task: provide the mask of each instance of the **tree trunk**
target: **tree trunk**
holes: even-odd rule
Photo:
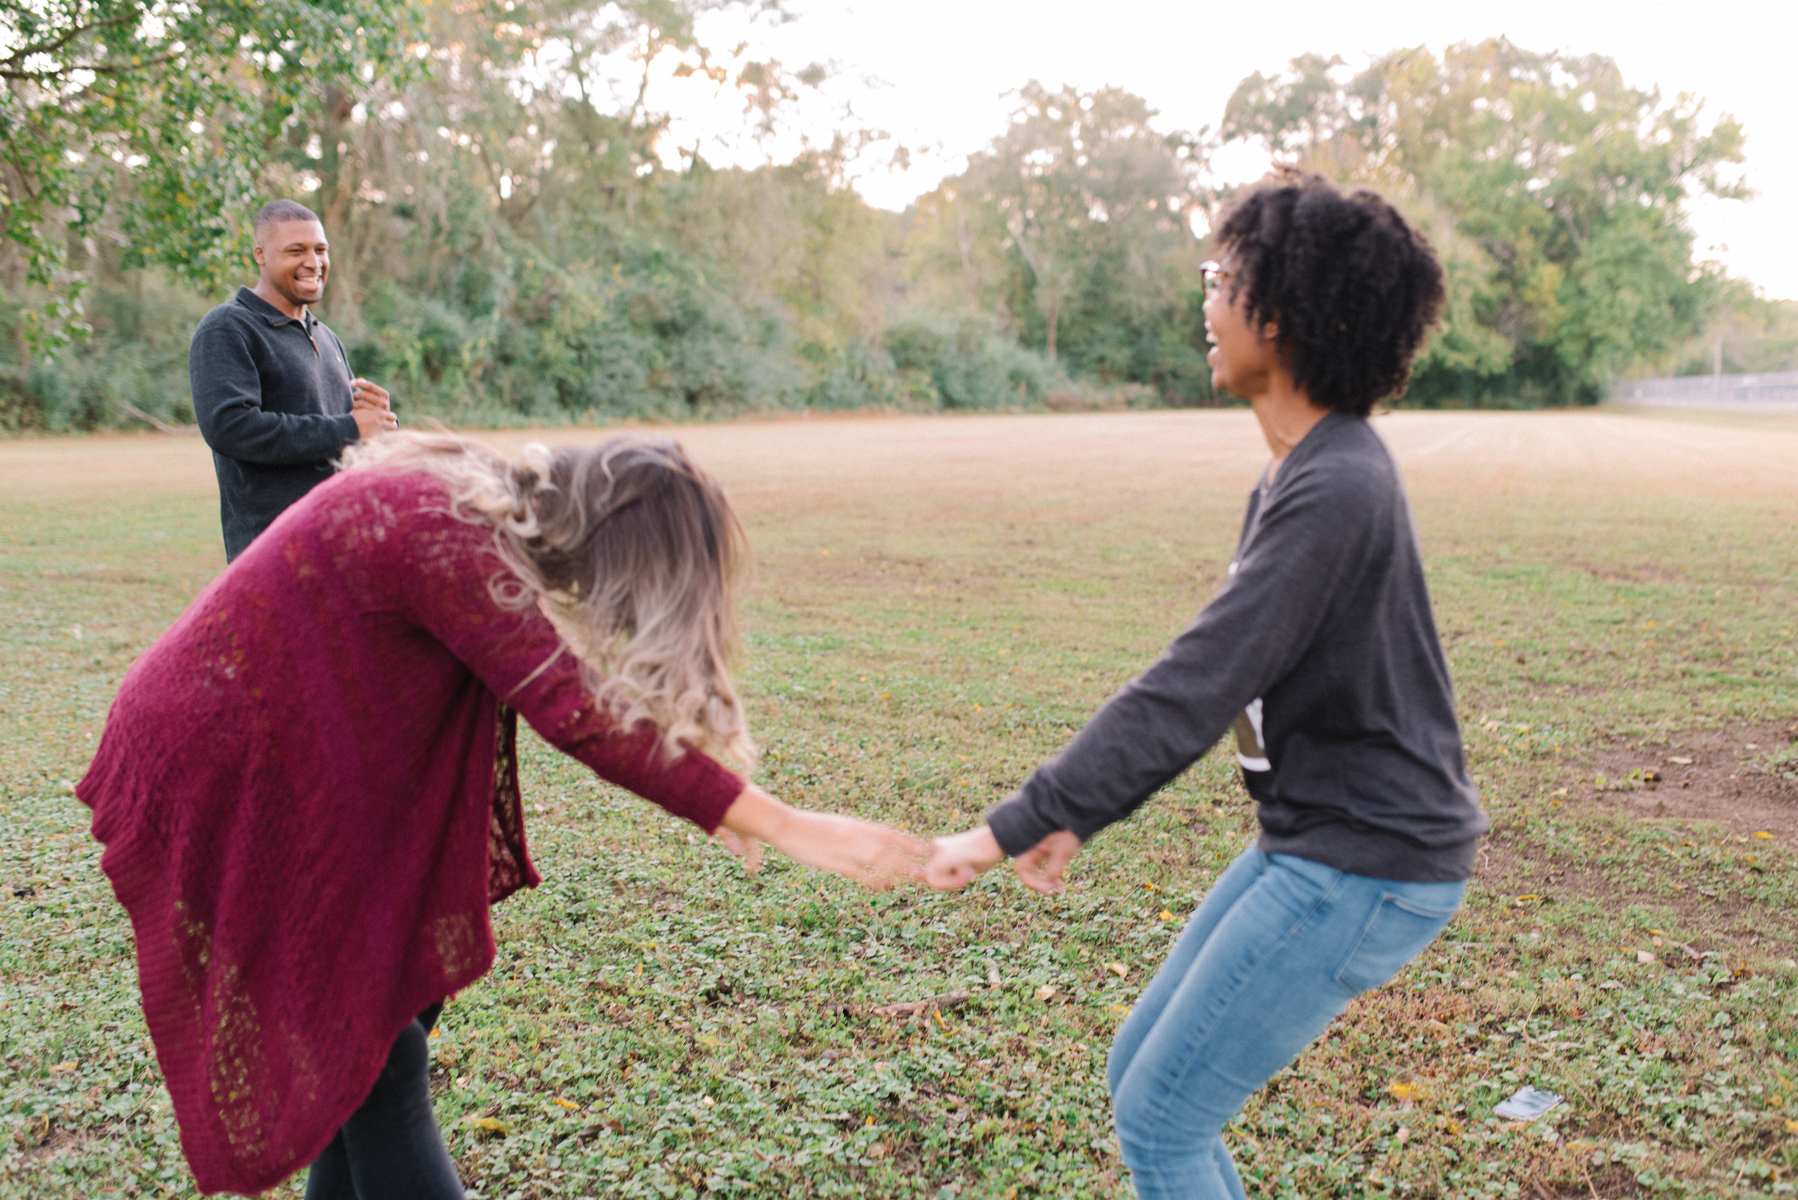
[[[971,307],[978,309],[980,292],[979,277],[972,256],[974,242],[972,234],[967,227],[961,202],[959,196],[954,202],[958,245],[963,271],[964,284]]]

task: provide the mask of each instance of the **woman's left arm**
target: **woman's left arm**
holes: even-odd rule
[[[1083,842],[1110,824],[1125,817],[1199,758],[1225,733],[1238,713],[1309,651],[1331,611],[1331,596],[1362,553],[1355,488],[1318,486],[1317,479],[1294,479],[1264,516],[1254,542],[1217,595],[1151,667],[1111,697],[1057,757],[1037,770],[1020,792],[988,812],[988,825],[1007,854],[1021,854],[1052,834],[1067,830]]]

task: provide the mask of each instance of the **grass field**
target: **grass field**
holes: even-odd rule
[[[1494,822],[1466,908],[1442,940],[1389,987],[1367,997],[1250,1105],[1228,1135],[1254,1196],[1564,1197],[1795,1195],[1798,1175],[1798,420],[1585,414],[1395,414],[1378,420],[1408,478],[1475,772]],[[1045,901],[996,871],[958,897],[908,891],[878,896],[777,860],[752,881],[704,838],[533,745],[526,753],[531,837],[546,884],[499,907],[497,968],[450,1005],[434,1047],[438,1113],[472,1194],[486,1200],[571,1196],[1126,1197],[1101,1075],[1111,1034],[1211,880],[1250,836],[1253,815],[1226,756],[1212,756],[1076,860],[1070,892]],[[792,421],[683,429],[678,436],[731,485],[758,551],[745,672],[768,785],[791,802],[879,816],[927,834],[963,828],[1017,783],[1190,618],[1220,582],[1264,448],[1247,412]],[[0,1198],[192,1194],[137,1006],[130,939],[72,795],[123,670],[222,565],[209,460],[194,440],[121,438],[0,443]],[[1492,1106],[1525,1082],[1567,1097],[1534,1125],[1495,1119]],[[902,1021],[868,1008],[958,990],[967,1003]]]

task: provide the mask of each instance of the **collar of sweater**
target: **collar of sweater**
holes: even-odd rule
[[[291,323],[300,324],[308,330],[316,321],[308,308],[303,308],[301,317],[292,317],[276,308],[261,297],[248,287],[240,286],[235,297],[235,301],[263,318],[272,328]]]

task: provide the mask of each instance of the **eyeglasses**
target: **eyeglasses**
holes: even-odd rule
[[[1200,265],[1201,280],[1203,295],[1208,300],[1218,294],[1226,280],[1233,278],[1238,273],[1234,270],[1225,268],[1222,264],[1214,261],[1207,261]]]

